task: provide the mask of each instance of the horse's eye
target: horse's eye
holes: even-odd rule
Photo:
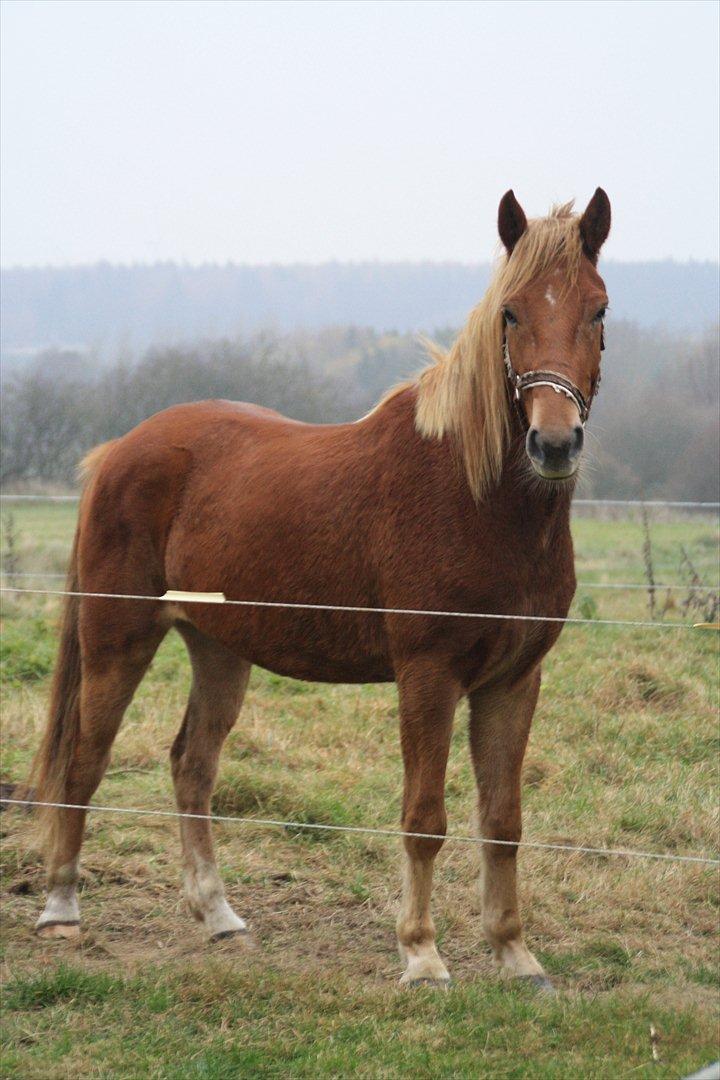
[[[504,308],[502,313],[505,321],[506,325],[513,327],[517,326],[518,322],[517,318],[512,311],[508,308]]]
[[[601,323],[604,319],[606,315],[606,307],[602,307],[596,314],[593,318],[593,323]]]

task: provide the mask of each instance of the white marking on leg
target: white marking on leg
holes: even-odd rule
[[[499,859],[485,846],[482,853],[481,876],[483,899],[483,922],[486,937],[493,951],[495,964],[503,973],[513,977],[544,975],[543,968],[524,943],[521,924],[517,906],[515,879],[516,870],[514,861],[506,858]]]
[[[403,895],[397,925],[398,942],[401,958],[407,967],[400,980],[400,985],[407,985],[417,981],[450,982],[450,975],[435,946],[435,928],[430,915],[430,900],[432,885],[433,861],[407,858],[403,883]]]
[[[185,871],[184,880],[185,893],[192,915],[202,923],[209,937],[247,931],[247,926],[244,920],[236,915],[225,898],[224,887],[214,863],[203,859],[192,853]]]
[[[59,933],[52,936],[77,936],[80,914],[77,893],[78,859],[59,868],[53,874],[45,907],[36,924],[36,931],[56,926],[72,927],[72,931],[65,934]]]

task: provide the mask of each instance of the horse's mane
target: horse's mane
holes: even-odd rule
[[[573,212],[573,201],[553,208],[548,217],[531,220],[510,256],[502,258],[482,299],[471,312],[465,325],[448,351],[432,343],[426,343],[433,362],[420,373],[416,382],[395,388],[384,401],[409,385],[417,385],[416,428],[426,438],[440,438],[451,433],[455,436],[471,490],[478,500],[499,481],[510,432],[509,400],[502,354],[503,336],[502,309],[507,300],[537,276],[557,266],[564,272],[567,288],[576,281],[582,253],[582,243],[578,226],[579,218]]]

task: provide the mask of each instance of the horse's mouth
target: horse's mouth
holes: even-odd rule
[[[544,467],[529,458],[533,470],[536,476],[543,480],[553,483],[564,484],[576,479],[579,465],[579,460],[570,464],[567,469],[559,470],[555,470]]]

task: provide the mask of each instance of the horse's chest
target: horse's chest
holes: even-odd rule
[[[484,620],[479,628],[476,642],[470,653],[472,670],[467,673],[472,686],[509,678],[519,678],[538,664],[557,640],[569,608],[574,590],[574,578],[571,558],[566,564],[563,560],[562,573],[548,574],[542,563],[537,563],[532,573],[507,577],[502,587],[484,607],[478,607],[477,611],[496,612],[499,618]]]

